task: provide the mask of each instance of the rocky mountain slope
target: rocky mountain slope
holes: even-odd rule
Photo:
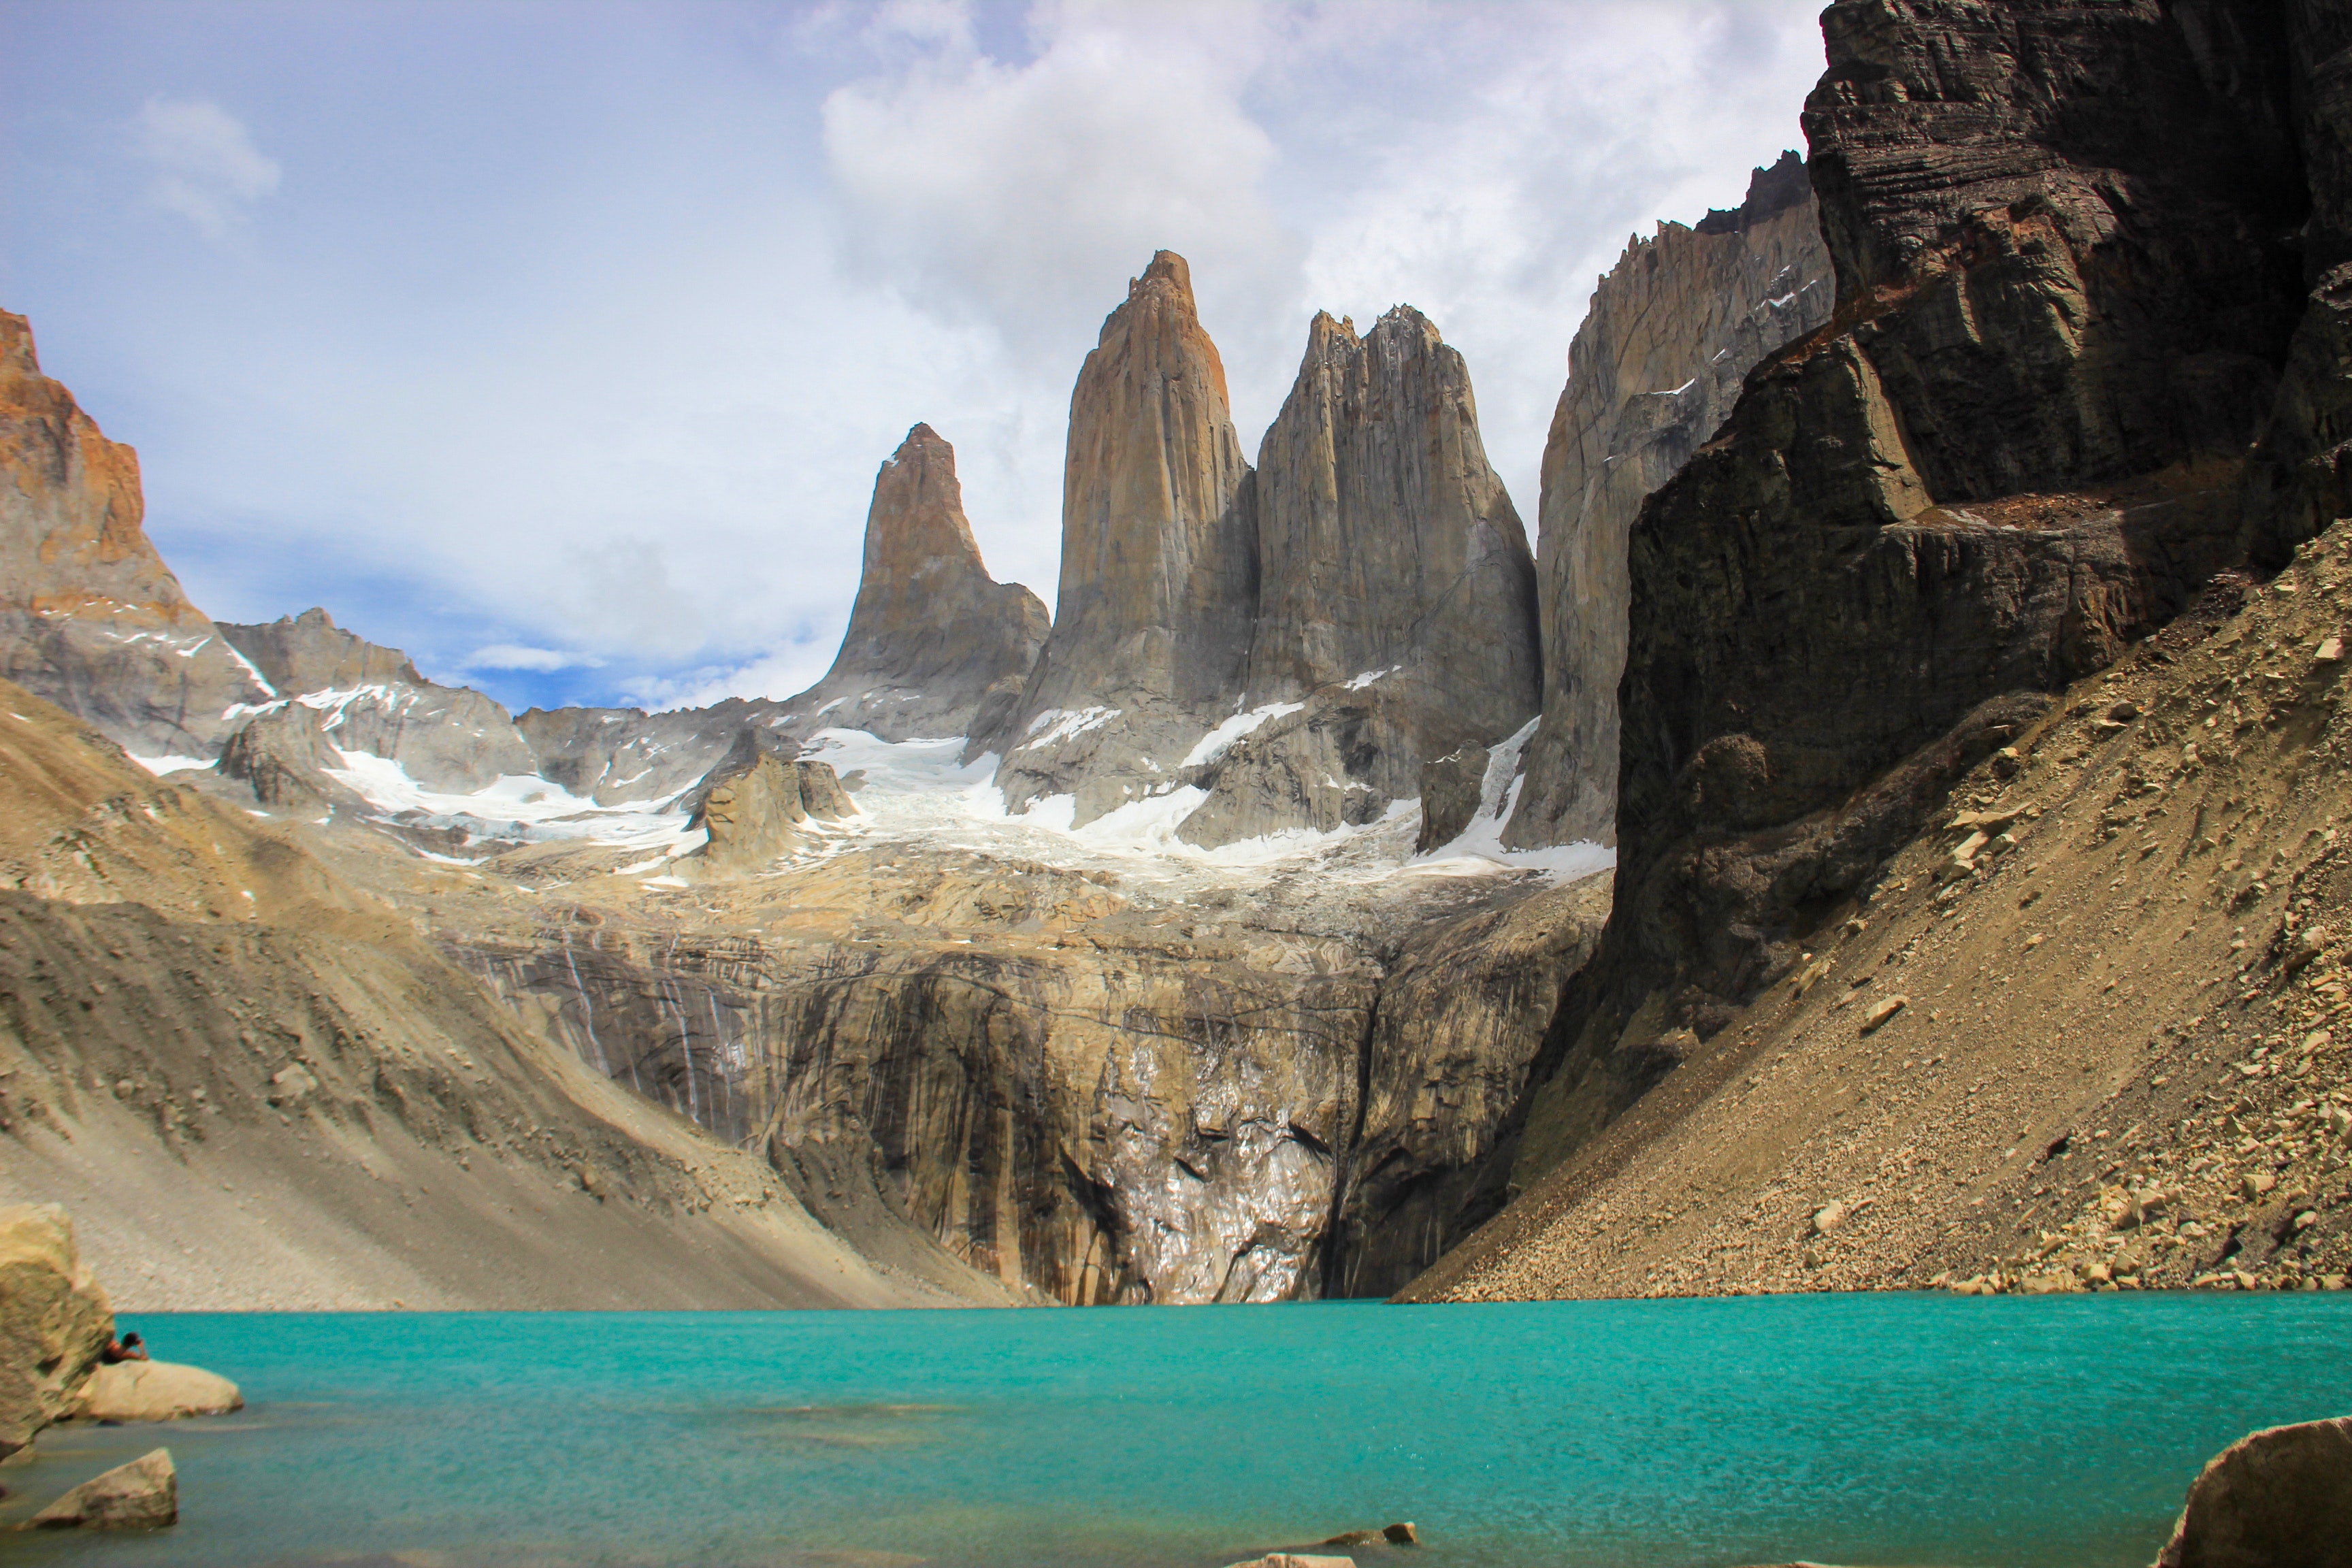
[[[189,600],[146,536],[136,453],[106,438],[64,387],[40,373],[29,324],[21,317],[0,310],[0,674],[93,717],[142,755],[212,757],[232,726],[225,713],[236,704],[277,696]]]
[[[2346,710],[2352,523],[2342,523],[2262,590],[2232,578],[2105,673],[2082,680],[1959,780],[1949,803],[1864,894],[1828,909],[1793,973],[1759,996],[1621,1120],[1531,1182],[1526,1196],[1410,1289],[1414,1300],[1949,1286],[1973,1290],[2342,1285],[2352,1266],[2352,1029],[2346,1001],[2352,942],[2352,726]]]
[[[765,1166],[592,1071],[450,965],[403,920],[319,864],[298,837],[137,769],[110,742],[21,688],[0,686],[0,1200],[66,1201],[79,1216],[85,1250],[130,1308],[899,1305],[1012,1299],[901,1226],[894,1268],[881,1268],[810,1219]]]
[[[1652,239],[1635,239],[1597,288],[1570,350],[1570,376],[1553,416],[1543,460],[1539,540],[1543,615],[1543,717],[1525,752],[1523,788],[1504,840],[1522,847],[1583,840],[1615,843],[1618,740],[1617,687],[1623,672],[1628,595],[1627,536],[1641,505],[1724,425],[1749,372],[1770,353],[1827,321],[1836,289],[1805,164],[1793,152],[1755,175],[1739,208],[1710,213],[1694,226],[1662,222]]]
[[[1857,900],[1891,884],[1954,784],[2050,722],[2055,697],[2173,619],[2250,548],[2258,569],[2317,513],[2277,510],[2287,451],[2322,451],[2347,362],[2331,358],[2333,272],[2306,298],[2301,260],[2331,251],[2327,161],[2303,155],[2316,82],[2342,65],[2311,58],[2262,8],[1880,4],[1833,5],[1823,17],[1831,66],[1806,108],[1815,186],[1840,289],[1836,316],[1755,371],[1726,429],[1645,505],[1633,531],[1615,905],[1601,952],[1569,991],[1482,1201],[1492,1205],[1600,1149],[1629,1106],[1647,1126],[1672,1120],[1709,1087],[1707,1069],[1776,985],[1804,974]],[[2051,1043],[2096,1070],[2114,1040],[2076,1034]],[[2324,492],[2334,458],[2298,458],[2292,471]],[[1788,1152],[1759,1137],[1743,1156],[1774,1171]]]

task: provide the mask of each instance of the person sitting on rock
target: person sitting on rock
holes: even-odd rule
[[[101,1352],[101,1361],[107,1364],[116,1364],[126,1362],[144,1362],[150,1359],[140,1334],[134,1331],[118,1340],[112,1340]]]

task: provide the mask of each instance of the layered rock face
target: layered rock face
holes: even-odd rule
[[[1483,450],[1466,366],[1423,315],[1399,306],[1360,339],[1351,323],[1318,313],[1297,383],[1261,446],[1255,489],[1261,588],[1245,683],[1251,703],[1295,707],[1228,746],[1199,776],[1209,796],[1182,826],[1186,839],[1209,846],[1297,826],[1321,831],[1378,818],[1392,800],[1419,796],[1423,761],[1507,737],[1535,713],[1540,688],[1535,574],[1523,527]]]
[[[1624,668],[1628,532],[1643,500],[1674,475],[1724,423],[1749,371],[1777,349],[1827,321],[1836,291],[1804,163],[1792,152],[1769,169],[1758,169],[1741,207],[1711,213],[1694,227],[1663,222],[1653,239],[1636,239],[1598,286],[1570,350],[1570,375],[1554,413],[1544,456],[1539,532],[1544,666],[1543,718],[1527,750],[1522,787],[1504,842],[1520,847],[1580,841],[1616,842],[1617,687]]]
[[[1951,781],[2037,719],[2054,691],[2171,617],[2238,549],[2240,477],[2303,301],[2289,241],[2310,206],[2289,125],[2280,37],[2263,8],[1852,1],[1823,14],[1831,67],[1806,106],[1813,178],[1840,290],[1834,319],[1756,371],[1724,431],[1645,505],[1632,532],[1615,908],[1605,948],[1554,1020],[1540,1076],[1582,1087],[1549,1103],[1549,1158],[1561,1157],[1723,1026],[1757,990],[1793,967],[1814,923],[1915,834]]]
[[[60,1206],[19,1205],[0,1208],[0,1458],[26,1446],[42,1428],[76,1412],[81,1389],[113,1336],[113,1314],[107,1295],[80,1258],[69,1219]]]
[[[917,424],[877,475],[866,526],[861,581],[844,642],[827,676],[784,705],[799,722],[867,731],[887,741],[994,731],[1003,726],[1020,697],[1048,632],[1048,613],[1035,595],[1019,584],[997,584],[987,573],[964,513],[952,447],[925,424]]]
[[[1017,710],[998,732],[974,735],[971,755],[996,750],[1007,805],[1018,811],[1044,795],[1073,794],[1080,825],[1168,781],[1157,758],[1177,755],[1232,710],[1245,679],[1259,587],[1254,482],[1232,422],[1223,363],[1199,320],[1186,262],[1163,250],[1130,286],[1128,300],[1108,317],[1073,391],[1067,448],[1061,574],[1054,626]]]
[[[29,326],[23,317],[0,310],[0,674],[90,719],[136,753],[210,758],[233,726],[223,715],[234,705],[276,696],[221,639],[213,625],[188,599],[145,535],[138,463],[131,447],[108,440],[67,389],[40,373]]]

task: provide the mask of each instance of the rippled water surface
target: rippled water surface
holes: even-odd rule
[[[152,1538],[16,1537],[11,1560],[48,1564],[725,1565],[1215,1565],[1400,1518],[1421,1525],[1422,1551],[1359,1550],[1360,1564],[1729,1564],[1807,1559],[1851,1563],[2141,1565],[2152,1561],[2199,1464],[2251,1427],[2352,1412],[2352,1300],[2311,1296],[1992,1299],[1892,1296],[1427,1308],[1370,1305],[919,1313],[132,1316],[159,1352],[236,1377],[250,1403],[239,1416],[162,1428],[69,1428],[44,1435],[38,1463],[0,1470],[5,1522],[105,1467],[168,1442],[182,1473],[183,1524]]]

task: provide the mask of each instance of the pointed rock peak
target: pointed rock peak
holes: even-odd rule
[[[865,546],[865,574],[869,580],[878,573],[904,574],[920,559],[948,556],[966,562],[976,571],[982,570],[981,554],[963,510],[952,446],[926,424],[918,423],[878,471],[869,512]]]
[[[1130,296],[1156,281],[1170,282],[1189,304],[1194,300],[1188,262],[1176,253],[1163,249],[1156,252],[1142,276],[1130,285]]]
[[[1308,352],[1311,358],[1335,343],[1352,344],[1359,341],[1351,318],[1335,318],[1327,311],[1318,310],[1310,322]]]
[[[28,318],[0,310],[0,371],[20,375],[37,375],[40,374]]]

